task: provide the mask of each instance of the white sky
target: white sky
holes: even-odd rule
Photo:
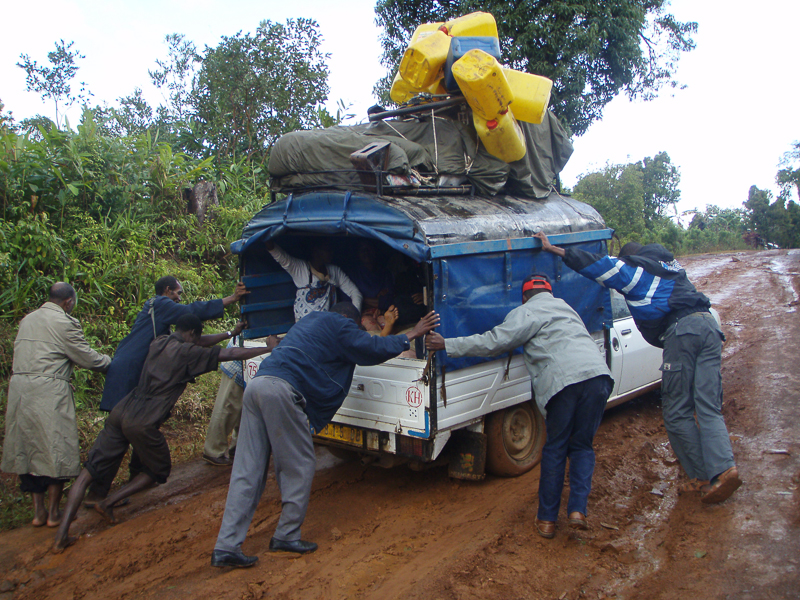
[[[625,163],[666,151],[682,173],[680,211],[712,204],[739,209],[751,184],[776,191],[774,180],[780,158],[800,136],[800,81],[798,77],[796,25],[800,20],[800,3],[786,0],[762,0],[757,3],[710,0],[673,0],[671,10],[679,20],[698,21],[697,49],[682,58],[677,78],[688,86],[686,90],[666,91],[661,99],[647,103],[618,98],[607,106],[603,120],[594,124],[584,136],[575,140],[575,152],[563,175],[565,184],[571,187],[582,173],[602,168],[606,163]],[[57,40],[73,41],[84,56],[76,80],[87,82],[96,102],[114,102],[140,86],[152,104],[162,100],[150,81],[146,70],[154,68],[156,59],[166,57],[165,34],[183,33],[201,49],[206,45],[216,46],[221,36],[254,31],[261,19],[283,22],[286,18],[307,17],[317,20],[325,40],[324,51],[331,53],[329,110],[335,113],[338,98],[350,103],[361,121],[374,100],[371,93],[374,82],[383,75],[374,10],[375,0],[295,0],[287,2],[240,0],[135,0],[42,0],[32,3],[15,2],[3,7],[4,23],[15,23],[0,36],[0,98],[17,120],[40,113],[53,117],[52,104],[43,104],[36,94],[25,92],[25,73],[15,65],[22,52],[43,63]],[[75,125],[79,112],[75,108],[68,114]]]

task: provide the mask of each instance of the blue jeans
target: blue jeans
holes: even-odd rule
[[[570,489],[568,505],[568,514],[576,511],[586,515],[588,498],[595,462],[593,439],[601,421],[607,400],[612,390],[614,380],[605,375],[567,386],[549,400],[546,406],[546,425],[547,439],[542,451],[539,497],[538,519],[545,521],[557,521],[564,481],[567,458],[570,462]]]

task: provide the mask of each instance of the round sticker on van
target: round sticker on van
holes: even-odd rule
[[[421,406],[423,398],[422,393],[417,387],[408,387],[406,394],[406,398],[408,405],[415,408]]]

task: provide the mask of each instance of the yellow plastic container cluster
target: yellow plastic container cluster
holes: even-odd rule
[[[502,67],[494,57],[482,50],[472,49],[452,64],[452,73],[473,113],[473,121],[479,137],[490,154],[507,162],[519,160],[526,155],[525,138],[517,120],[540,124],[546,114],[553,82],[547,78]],[[475,12],[444,23],[427,23],[417,27],[405,52],[390,92],[391,99],[398,103],[406,102],[419,93],[442,94],[447,92],[442,84],[443,68],[447,60],[451,37],[498,37],[496,22],[491,13]]]

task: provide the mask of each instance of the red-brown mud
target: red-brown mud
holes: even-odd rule
[[[319,466],[303,536],[320,544],[318,552],[295,559],[271,555],[266,551],[281,508],[275,481],[271,477],[243,550],[261,557],[255,567],[245,570],[213,569],[209,562],[224,506],[229,471],[196,462],[177,469],[169,483],[133,498],[129,506],[116,510],[121,523],[110,527],[93,511],[82,510],[72,530],[83,537],[61,555],[49,554],[53,530],[26,527],[0,535],[0,600],[31,598],[283,598],[287,599],[398,598],[438,599],[719,598],[800,598],[798,563],[800,559],[800,384],[799,251],[771,251],[695,257],[684,261],[692,280],[713,299],[728,338],[723,354],[724,410],[744,485],[729,501],[717,506],[702,505],[698,496],[677,495],[681,471],[669,448],[656,393],[608,411],[596,438],[597,459],[587,532],[574,533],[564,526],[565,514],[554,540],[540,539],[533,526],[537,502],[538,469],[516,479],[487,477],[482,483],[449,480],[445,468],[418,472],[402,467],[386,470],[337,461],[323,449],[318,450]]]

